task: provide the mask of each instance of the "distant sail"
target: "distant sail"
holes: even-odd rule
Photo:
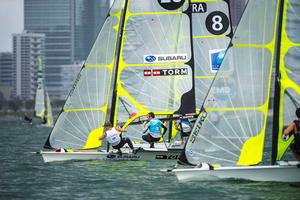
[[[250,0],[248,4],[239,24],[232,40],[232,45],[227,51],[223,61],[206,99],[204,105],[185,148],[185,155],[189,164],[196,164],[203,162],[225,166],[244,165],[254,165],[260,163],[262,159],[268,109],[273,60],[275,51],[276,27],[276,19],[278,16],[278,1],[260,0]]]
[[[52,108],[49,96],[47,90],[45,94],[46,96],[46,109],[47,107],[46,112],[46,122],[47,126],[52,127],[54,124],[53,117]]]
[[[39,118],[44,119],[46,110],[45,99],[44,91],[45,93],[44,84],[44,75],[42,63],[42,61],[39,57],[38,61],[38,65],[37,80],[37,86],[35,100],[35,116]]]

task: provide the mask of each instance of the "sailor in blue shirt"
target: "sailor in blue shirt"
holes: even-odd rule
[[[160,120],[155,118],[155,116],[153,112],[149,112],[147,118],[148,118],[146,124],[145,122],[143,132],[145,133],[148,131],[147,135],[143,135],[142,138],[149,143],[150,143],[150,148],[154,148],[154,142],[158,142],[160,139],[162,135],[164,135],[167,130],[167,128]],[[164,129],[162,134],[162,128]]]

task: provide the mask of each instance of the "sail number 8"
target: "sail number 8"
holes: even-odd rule
[[[215,11],[215,12],[210,13],[207,17],[205,22],[207,30],[211,33],[215,35],[219,35],[223,34],[228,30],[229,24],[229,18],[224,13],[219,11]]]
[[[165,9],[170,10],[175,10],[179,8],[184,4],[185,0],[158,0],[158,2],[161,6],[162,7]]]

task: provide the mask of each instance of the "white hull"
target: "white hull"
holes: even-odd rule
[[[122,155],[119,155],[115,152],[97,151],[89,151],[67,152],[44,151],[39,152],[42,155],[44,162],[65,161],[70,160],[95,160],[99,159],[104,160],[131,160],[135,161],[144,160],[163,160],[161,161],[168,160],[177,160],[182,150],[183,149],[168,149],[170,150],[162,149],[152,149],[148,148],[148,149],[144,148],[146,149],[142,149],[135,154],[129,152],[125,150],[123,151],[122,149]]]
[[[261,181],[284,182],[300,182],[300,168],[296,166],[298,162],[291,162],[287,164],[282,164],[285,163],[281,161],[279,165],[261,166],[237,167],[222,167],[213,169],[213,170],[197,168],[183,169],[176,169],[172,170],[176,175],[178,180],[182,182],[188,181],[205,180],[233,179],[242,179],[254,181]]]

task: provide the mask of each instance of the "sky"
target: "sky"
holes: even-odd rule
[[[0,0],[0,52],[7,52],[7,51],[11,52],[12,50],[12,33],[21,33],[23,30],[23,20],[24,16],[23,9],[23,0]]]

